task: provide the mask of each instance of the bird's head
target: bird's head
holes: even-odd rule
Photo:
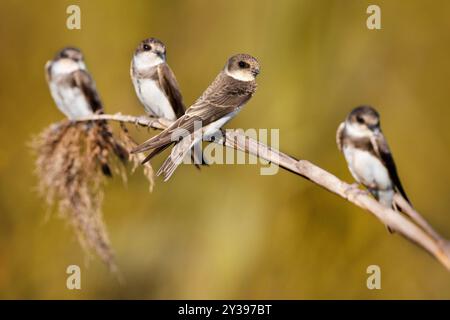
[[[135,66],[139,69],[143,69],[155,66],[162,63],[166,61],[166,48],[163,42],[155,38],[149,38],[142,41],[139,45],[135,51],[134,58],[133,57]]]
[[[53,60],[52,72],[55,74],[61,74],[59,75],[68,74],[77,70],[86,70],[86,66],[84,62],[84,58],[82,53],[80,49],[73,47],[66,47],[58,51]]]
[[[356,137],[368,137],[373,135],[373,134],[377,135],[381,132],[380,125],[380,118],[379,114],[373,107],[369,106],[359,106],[351,111],[346,120],[346,128],[350,134]]]
[[[232,77],[237,80],[244,81],[251,81],[255,80],[260,71],[260,66],[258,60],[254,57],[248,54],[236,54],[228,59],[227,63],[225,66],[225,70],[226,74]]]

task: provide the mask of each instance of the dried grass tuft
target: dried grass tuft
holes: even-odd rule
[[[61,215],[68,220],[73,227],[81,245],[88,253],[94,251],[113,273],[118,271],[113,252],[103,219],[101,207],[104,193],[103,188],[105,176],[115,173],[126,179],[126,172],[118,160],[126,161],[128,157],[127,148],[123,148],[120,141],[113,137],[105,122],[74,123],[68,120],[48,127],[32,140],[31,145],[37,155],[36,164],[36,173],[39,179],[38,186],[38,191],[51,207],[56,207]]]
[[[152,192],[155,184],[154,177],[154,172],[153,168],[149,162],[147,162],[142,165],[142,161],[145,159],[145,155],[142,153],[129,153],[129,160],[132,165],[132,172],[135,172],[138,167],[142,167],[144,176],[146,177],[149,182],[149,191]],[[131,137],[127,128],[125,124],[122,121],[120,124],[122,130],[121,131],[120,139],[124,146],[127,150],[131,150],[137,147],[138,143]]]

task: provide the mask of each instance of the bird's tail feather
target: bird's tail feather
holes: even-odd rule
[[[396,209],[393,203],[393,197],[394,191],[393,189],[385,190],[381,190],[369,188],[369,192],[373,195],[373,197],[383,205],[391,208],[395,210],[396,212]],[[386,226],[387,231],[392,234],[396,232],[394,230],[387,225]]]
[[[131,149],[131,153],[138,153],[147,151],[151,149],[155,149],[159,148],[168,144],[170,145],[170,144],[175,141],[172,141],[170,135],[167,135],[167,133],[168,132],[164,131],[159,134],[153,137],[152,137],[143,143],[139,145],[132,150]]]
[[[167,145],[162,146],[153,150],[141,163],[144,164],[149,161],[155,156],[163,151],[168,148],[171,144],[167,144]]]
[[[174,147],[171,153],[157,172],[157,176],[163,174],[164,178],[164,181],[167,181],[171,176],[179,165],[180,165],[187,154],[195,145],[197,143],[201,141],[201,137],[196,137],[195,133],[194,133],[184,138],[178,143]]]
[[[106,121],[99,121],[88,126],[88,130],[94,130],[93,133],[97,132],[98,137],[95,139],[99,150],[96,155],[97,160],[100,164],[102,172],[105,176],[112,177],[112,171],[109,166],[108,161],[110,150],[119,158],[122,163],[125,163],[128,159],[128,152],[114,137]]]

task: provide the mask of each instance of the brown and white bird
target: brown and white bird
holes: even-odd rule
[[[82,53],[78,48],[66,47],[58,52],[53,60],[47,62],[46,67],[46,76],[49,86],[51,94],[57,106],[70,120],[74,120],[91,115],[97,112],[102,112],[102,105],[93,80],[86,68]]]
[[[51,95],[59,110],[70,120],[75,120],[92,115],[95,113],[99,114],[103,113],[103,106],[96,89],[95,83],[86,68],[82,52],[78,49],[73,47],[66,47],[59,51],[52,60],[48,61],[45,67],[46,73],[46,77],[50,90]],[[114,151],[119,158],[124,161],[128,156],[127,151],[118,143],[112,138],[112,134],[105,121],[101,121],[94,124],[90,123],[89,126],[96,125],[101,126],[101,132],[104,140],[111,144]],[[102,169],[105,174],[110,176],[111,172],[103,156],[100,160]]]
[[[137,95],[147,114],[158,117],[162,117],[173,121],[180,117],[184,114],[185,108],[177,81],[174,74],[166,61],[166,46],[159,40],[152,37],[142,41],[136,49],[131,62],[130,73],[133,84]]]
[[[206,137],[211,137],[229,121],[238,114],[241,109],[255,93],[257,87],[256,78],[260,71],[260,67],[257,59],[247,54],[238,54],[229,58],[224,68],[196,102],[187,110],[185,114],[158,135],[153,137],[136,148],[131,152],[142,152],[153,149],[145,161],[149,160],[154,156],[171,145],[175,144],[171,154],[162,165],[157,174],[164,174],[164,181],[168,180],[189,150]],[[180,136],[184,136],[180,142]],[[186,132],[191,135],[186,136]]]
[[[386,140],[381,130],[379,114],[375,109],[369,106],[359,106],[350,112],[345,121],[341,123],[337,131],[337,144],[339,149],[344,155],[351,173],[358,183],[364,185],[377,200],[386,207],[393,207],[393,195],[398,192],[409,202],[408,198],[401,183],[393,157]]]

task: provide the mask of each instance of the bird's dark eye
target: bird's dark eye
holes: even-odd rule
[[[364,124],[364,120],[363,117],[359,116],[357,116],[356,119],[358,123],[363,124]]]
[[[249,68],[250,66],[249,64],[243,61],[239,61],[238,66],[239,64],[239,67],[244,69],[245,68]]]
[[[144,44],[143,49],[146,51],[150,51],[152,49],[150,45],[146,44]]]

